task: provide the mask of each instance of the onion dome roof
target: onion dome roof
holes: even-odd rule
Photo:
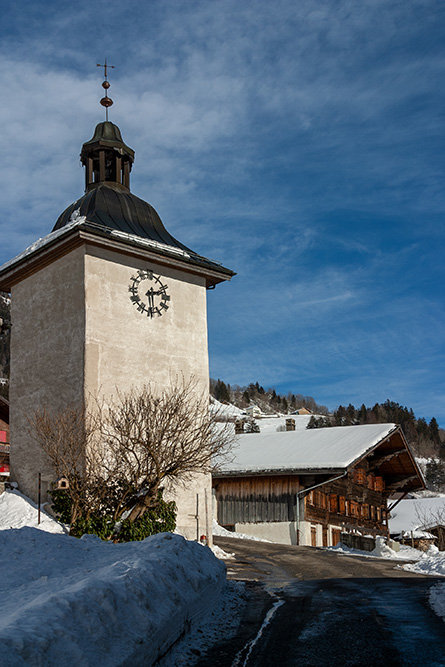
[[[177,240],[167,231],[155,209],[148,203],[124,189],[111,183],[101,183],[68,207],[59,217],[52,231],[54,231],[63,227],[72,221],[75,216],[85,217],[88,222],[127,234],[134,235],[192,252]]]
[[[223,267],[219,263],[201,256],[188,248],[169,233],[163,224],[157,212],[151,205],[130,192],[130,174],[134,158],[134,151],[124,143],[119,128],[108,120],[97,125],[92,139],[82,145],[81,160],[86,169],[85,194],[66,209],[59,217],[52,231],[60,230],[71,225],[76,221],[90,231],[101,236],[111,235],[125,243],[148,243],[160,254],[182,253],[183,261],[223,273],[228,278],[235,274],[231,271]]]

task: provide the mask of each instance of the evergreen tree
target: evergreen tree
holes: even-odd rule
[[[213,393],[214,398],[220,402],[224,402],[226,403],[230,402],[230,394],[228,388],[224,382],[218,379],[215,385]]]
[[[252,418],[246,421],[244,427],[244,432],[247,433],[260,433],[260,428],[256,420]]]
[[[436,443],[438,445],[442,444],[441,443],[438,424],[435,418],[433,417],[429,423],[429,435],[432,441]]]

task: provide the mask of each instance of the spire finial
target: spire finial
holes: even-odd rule
[[[113,105],[113,100],[108,97],[108,89],[110,88],[110,84],[107,77],[108,76],[107,69],[115,67],[112,65],[107,65],[107,61],[105,58],[105,65],[97,64],[97,67],[104,67],[104,73],[105,79],[102,84],[105,91],[105,96],[100,100],[100,104],[105,107],[106,111],[106,121],[108,121],[108,108]]]

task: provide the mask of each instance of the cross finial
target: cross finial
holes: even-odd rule
[[[97,63],[97,67],[104,67],[104,72],[105,80],[103,81],[102,86],[105,90],[105,96],[100,100],[100,104],[105,107],[106,111],[106,121],[108,121],[108,109],[113,103],[113,99],[109,98],[107,92],[110,86],[107,78],[108,74],[107,69],[110,68],[114,68],[113,64],[108,66],[106,58],[104,65],[98,64]]]
[[[97,67],[104,67],[104,74],[106,80],[107,78],[107,68],[115,68],[115,66],[111,65],[107,65],[107,61],[105,58],[105,63],[104,65],[98,64],[97,63]]]

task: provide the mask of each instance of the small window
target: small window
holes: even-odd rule
[[[359,506],[357,502],[355,501],[351,501],[350,504],[350,510],[351,516],[359,518]]]

